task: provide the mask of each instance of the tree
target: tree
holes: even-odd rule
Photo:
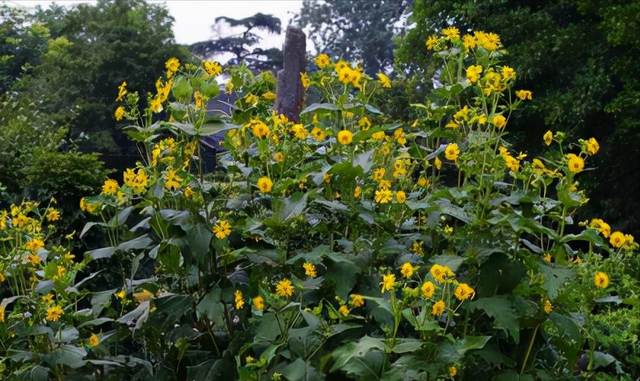
[[[258,13],[252,16],[242,19],[235,19],[223,16],[215,18],[215,23],[211,28],[218,36],[214,39],[195,43],[190,46],[190,50],[195,54],[202,57],[210,58],[218,54],[230,53],[235,56],[229,62],[235,64],[244,64],[257,71],[270,69],[276,71],[282,68],[283,59],[281,50],[276,48],[266,49],[255,47],[262,39],[255,31],[264,31],[277,34],[281,34],[281,20],[275,16]],[[240,29],[240,32],[224,36],[225,23],[236,30]]]
[[[86,135],[87,140],[80,141],[80,147],[86,152],[98,151],[106,155],[107,165],[119,167],[136,157],[133,147],[119,129],[113,115],[119,85],[126,80],[129,91],[137,91],[141,94],[156,91],[153,87],[157,73],[163,71],[165,62],[170,56],[185,60],[190,56],[186,50],[175,43],[172,30],[173,21],[166,8],[139,0],[125,0],[109,1],[101,0],[96,5],[82,4],[69,8],[53,6],[46,10],[38,9],[36,19],[50,28],[51,36],[46,52],[40,56],[41,63],[15,85],[15,89],[23,96],[35,102],[38,111],[47,115],[60,126],[68,126],[69,136],[74,141]]]
[[[640,234],[640,203],[635,196],[635,190],[640,188],[640,154],[636,143],[640,137],[640,81],[640,33],[633,26],[634,18],[640,11],[640,1],[618,1],[573,0],[560,2],[504,1],[481,2],[471,1],[435,1],[415,0],[410,20],[416,26],[404,36],[397,53],[398,63],[403,70],[425,74],[424,83],[428,81],[431,74],[423,69],[429,66],[429,56],[424,43],[430,35],[452,24],[464,32],[468,30],[482,30],[499,34],[504,45],[509,47],[509,53],[504,59],[505,64],[514,67],[518,74],[518,85],[533,92],[534,100],[517,115],[510,124],[513,141],[518,148],[532,155],[545,149],[540,136],[547,130],[564,131],[574,136],[590,135],[602,142],[602,152],[597,156],[598,176],[586,180],[592,199],[584,214],[609,219],[614,227]]]
[[[39,22],[34,22],[34,16],[23,9],[12,7],[5,4],[0,5],[0,95],[8,91],[17,79],[21,77],[25,69],[35,66],[39,63],[39,58],[42,52],[46,50],[49,36],[49,30]]]
[[[402,30],[402,16],[413,0],[386,0],[373,2],[353,0],[304,0],[299,20],[300,26],[308,30],[308,34],[318,53],[325,53],[334,58],[339,58],[349,61],[362,61],[367,74],[374,75],[393,64],[394,36],[400,34]]]

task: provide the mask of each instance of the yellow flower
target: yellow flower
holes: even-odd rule
[[[445,234],[449,235],[453,233],[454,228],[448,225],[446,225],[443,230],[444,234]]]
[[[41,259],[39,255],[34,253],[32,254],[31,254],[27,257],[27,261],[33,265],[38,265],[41,261]]]
[[[595,275],[594,279],[594,283],[596,287],[604,289],[604,288],[608,287],[610,281],[608,276],[606,273],[602,272],[597,272]]]
[[[442,283],[452,280],[456,276],[451,269],[445,266],[442,266],[438,264],[435,264],[431,267],[430,272],[432,276],[437,282]]]
[[[353,140],[353,135],[350,131],[346,130],[341,130],[337,135],[337,139],[339,143],[343,145],[347,145],[351,143]]]
[[[284,154],[281,152],[275,152],[272,156],[272,157],[276,163],[282,163],[285,159]]]
[[[553,308],[551,302],[549,300],[545,300],[543,310],[546,312],[544,313],[550,314]]]
[[[532,95],[531,91],[525,90],[519,90],[515,92],[516,96],[521,100],[527,100],[525,99],[532,100]]]
[[[465,34],[462,39],[463,43],[463,47],[464,46],[466,51],[468,51],[470,49],[475,48],[477,44],[475,39],[474,36],[467,34]]]
[[[455,143],[450,143],[445,149],[445,156],[448,160],[455,161],[456,161],[460,153],[459,146]]]
[[[569,160],[568,161],[568,167],[570,171],[574,173],[578,173],[582,171],[584,167],[584,161],[581,157],[577,156],[574,154],[568,154],[567,156]]]
[[[226,83],[225,88],[225,93],[227,94],[231,94],[233,91],[234,86],[232,81],[230,81]]]
[[[361,129],[365,131],[369,129],[371,126],[371,121],[365,116],[364,116],[359,120],[358,125]]]
[[[385,188],[385,189],[376,190],[375,193],[375,201],[381,204],[385,204],[390,202],[392,199],[392,194],[391,190]]]
[[[161,98],[156,97],[151,100],[149,106],[150,110],[155,113],[159,113],[163,110],[162,103],[163,103],[161,99]]]
[[[543,258],[544,261],[548,263],[551,263],[552,259],[552,257],[550,253],[546,253],[544,257]]]
[[[483,69],[481,65],[472,65],[467,68],[466,73],[466,78],[472,83],[474,83],[478,81],[480,73],[482,73]]]
[[[240,290],[236,290],[234,293],[234,297],[235,307],[237,310],[242,309],[245,303],[242,292]]]
[[[56,305],[57,306],[53,306],[46,309],[46,319],[50,321],[58,321],[60,317],[60,316],[64,314],[64,312],[60,306]]]
[[[426,42],[426,45],[429,50],[434,50],[439,40],[436,34],[429,36]]]
[[[2,306],[0,306],[0,323],[4,323],[5,321],[5,308]]]
[[[378,131],[380,132],[376,132],[371,135],[371,138],[374,140],[380,141],[384,140],[384,139],[386,135],[384,131]]]
[[[457,39],[459,39],[459,32],[458,28],[454,27],[448,27],[450,28],[445,28],[442,32],[443,36],[450,40]]]
[[[311,134],[316,141],[323,141],[325,138],[325,133],[322,129],[318,127],[314,127],[311,132]]]
[[[264,299],[262,296],[258,296],[252,299],[252,303],[255,308],[259,310],[263,310],[264,308]]]
[[[355,307],[360,307],[364,305],[365,303],[363,296],[358,294],[351,294],[350,297],[351,301],[349,302]]]
[[[347,307],[347,306],[343,304],[343,305],[340,306],[339,311],[343,316],[347,316],[350,312],[350,311]]]
[[[123,289],[117,293],[115,293],[115,296],[119,299],[123,299],[125,298],[127,294],[125,290]]]
[[[247,126],[251,126],[251,130],[253,135],[261,139],[268,138],[270,135],[270,130],[268,126],[263,122],[262,121],[253,119],[247,125]]]
[[[293,294],[294,288],[290,280],[288,279],[282,279],[284,280],[279,281],[276,286],[276,291],[281,297],[285,297],[292,296]]]
[[[51,304],[53,301],[53,294],[50,293],[43,296],[42,295],[41,301],[42,303],[48,305],[46,304]]]
[[[421,286],[421,290],[424,297],[428,299],[432,297],[435,291],[435,286],[431,281],[427,281]]]
[[[458,300],[466,300],[474,297],[475,295],[475,291],[471,287],[464,283],[459,283],[454,292],[454,294]]]
[[[246,356],[245,360],[247,364],[249,364],[255,362],[255,358],[254,358],[251,356]]]
[[[272,190],[273,184],[273,183],[270,178],[266,177],[261,177],[257,182],[257,186],[262,193],[268,193]]]
[[[400,271],[403,276],[408,279],[411,278],[415,271],[419,267],[413,267],[411,263],[408,262],[403,264]]]
[[[309,77],[307,73],[300,73],[300,77],[302,85],[306,90],[309,86],[310,86],[311,82]]]
[[[359,198],[361,194],[362,191],[360,186],[356,186],[355,190],[354,191],[354,198]]]
[[[317,277],[317,274],[315,266],[312,263],[306,262],[303,265],[304,270],[305,268],[305,274],[313,278]]]
[[[172,72],[177,72],[180,66],[179,60],[177,58],[173,57],[166,61],[165,65],[166,69]]]
[[[180,188],[181,183],[183,180],[182,178],[178,176],[173,168],[169,167],[167,172],[163,177],[165,181],[164,185],[167,190],[176,190]]]
[[[262,95],[263,99],[268,100],[272,100],[276,99],[276,94],[271,91],[268,91],[263,94]]]
[[[388,88],[392,87],[391,86],[391,83],[389,78],[384,74],[382,73],[378,73],[377,76],[383,87]]]
[[[596,139],[592,137],[585,142],[585,150],[588,155],[595,155],[599,150],[599,144]]]
[[[291,129],[296,137],[297,138],[302,140],[307,138],[308,136],[308,132],[305,127],[301,124],[295,124],[295,125],[291,127]]]
[[[327,67],[329,64],[330,66],[330,59],[328,55],[323,53],[319,55],[314,59],[315,64],[321,69]]]
[[[186,187],[184,190],[184,196],[187,198],[192,198],[195,193],[190,187]]]
[[[622,232],[618,231],[616,231],[610,234],[610,244],[616,248],[621,248],[625,243],[625,236]]]
[[[119,91],[118,96],[116,99],[118,102],[123,100],[124,94],[125,96],[128,92],[126,89],[127,84],[124,80],[121,85],[118,87]],[[124,113],[124,108],[122,109],[123,113]]]
[[[500,129],[502,129],[506,124],[506,119],[503,115],[499,114],[500,115],[495,115],[492,121],[492,123],[498,127]]]
[[[94,334],[92,334],[89,339],[89,345],[90,347],[94,347],[98,345],[100,342],[100,340],[98,336]]]
[[[503,77],[505,81],[508,81],[516,78],[516,73],[514,69],[508,66],[503,66],[501,70],[502,77]]]
[[[405,137],[405,136],[404,132],[402,128],[398,128],[400,129],[395,130],[393,135],[397,143],[401,145],[405,145],[407,141]]]
[[[36,252],[42,248],[44,247],[44,243],[41,239],[35,238],[26,243],[26,249],[32,252]]]
[[[222,239],[226,238],[227,237],[231,234],[231,226],[229,222],[225,220],[221,220],[215,224],[212,229],[213,233],[215,234],[217,238]]]
[[[123,106],[119,106],[115,111],[114,114],[116,121],[119,121],[123,119],[125,113],[125,109]]]
[[[383,279],[381,283],[380,283],[382,287],[381,292],[383,293],[386,291],[390,291],[395,287],[395,283],[396,279],[394,274],[385,274],[387,275],[383,275]]]
[[[215,76],[221,73],[222,69],[219,63],[214,61],[206,61],[202,64],[206,72],[211,76]]]
[[[445,309],[445,303],[443,300],[439,300],[433,305],[431,314],[432,313],[434,315],[441,315],[444,313]]]
[[[102,187],[102,193],[106,195],[112,195],[116,194],[119,187],[118,182],[115,180],[111,179],[107,179],[104,183]]]
[[[545,145],[549,146],[552,143],[553,139],[553,134],[549,129],[543,136],[543,138]]]
[[[434,163],[435,167],[439,170],[441,170],[442,164],[442,162],[437,156],[434,161]]]
[[[56,221],[60,219],[60,211],[54,208],[50,208],[47,210],[47,214],[46,217],[47,221]]]
[[[404,191],[397,191],[396,194],[396,199],[398,203],[404,203],[406,200],[406,195]]]
[[[449,373],[450,377],[454,377],[457,373],[457,370],[455,366],[451,366],[449,369]]]

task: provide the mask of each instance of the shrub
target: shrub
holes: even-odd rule
[[[0,337],[12,354],[30,351],[32,356],[12,355],[4,359],[4,375],[10,378],[23,373],[101,379],[307,379],[570,379],[581,373],[591,376],[607,370],[627,377],[630,371],[597,339],[607,318],[599,309],[611,302],[637,309],[632,294],[638,287],[632,255],[637,246],[629,235],[614,231],[601,219],[575,224],[572,217],[587,199],[576,180],[599,148],[594,138],[567,144],[562,132],[546,133],[540,143],[551,147],[544,157],[527,159],[527,154],[512,152],[504,140],[511,112],[533,95],[524,89],[512,93],[517,73],[498,62],[505,53],[496,35],[482,32],[463,36],[451,27],[426,42],[443,62],[437,80],[442,84],[425,104],[413,105],[422,116],[410,125],[383,122],[378,108],[368,103],[373,94],[391,85],[384,73],[370,79],[358,66],[317,57],[318,72],[301,76],[304,88],[315,87],[321,99],[303,110],[298,124],[272,112],[274,79],[268,73],[255,77],[244,68],[229,68],[227,90],[239,92],[235,114],[224,122],[207,115],[205,106],[221,69],[215,62],[181,65],[175,58],[167,61],[167,75],[156,83],[157,93],[147,95],[150,106],[142,116],[136,112],[139,95],[121,86],[116,117],[131,120],[130,136],[145,147],[140,163],[124,173],[122,181],[107,179],[100,194],[81,200],[81,209],[97,217],[80,234],[99,227],[111,245],[88,252],[85,261],[117,258],[120,284],[92,273],[85,281],[97,291],[72,293],[72,280],[53,296],[64,312],[55,323],[38,318],[29,325],[23,316],[31,308],[7,298]],[[205,175],[201,169],[199,137],[229,127],[220,161],[224,177]],[[41,299],[46,275],[27,267],[36,277],[22,291],[31,302]],[[6,258],[28,253],[10,237]],[[46,346],[27,339],[48,330],[61,334],[44,336]],[[16,268],[6,264],[1,273],[15,284]],[[9,238],[17,225],[13,217],[2,232]],[[169,121],[154,121],[155,115],[167,109]],[[37,266],[49,267],[58,259],[46,257]]]

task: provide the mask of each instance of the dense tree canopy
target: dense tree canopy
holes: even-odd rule
[[[412,0],[388,0],[371,2],[354,0],[304,0],[299,22],[302,27],[309,31],[309,37],[315,46],[315,50],[319,53],[325,53],[334,58],[340,58],[350,61],[362,61],[363,66],[368,73],[374,74],[393,63],[394,36],[400,31],[402,16]]]
[[[100,0],[96,5],[80,4],[70,8],[56,6],[37,12],[36,19],[49,28],[51,37],[46,53],[40,55],[41,63],[16,85],[16,90],[24,96],[36,102],[39,111],[49,115],[58,125],[68,125],[70,138],[89,137],[82,145],[86,151],[97,151],[111,155],[116,158],[127,152],[127,141],[117,128],[113,113],[119,85],[125,80],[130,90],[144,94],[153,90],[157,73],[164,69],[164,64],[168,57],[177,57],[184,60],[189,53],[175,43],[172,30],[173,21],[166,8],[139,0],[118,0],[113,2]]]

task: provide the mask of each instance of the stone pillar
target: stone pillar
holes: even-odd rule
[[[305,72],[307,64],[306,51],[306,36],[302,30],[293,26],[289,26],[286,31],[285,41],[283,49],[283,69],[278,72],[277,79],[276,99],[274,108],[278,114],[283,114],[291,121],[297,123],[300,119],[300,112],[302,109],[304,97],[304,90],[301,83],[300,74]]]

